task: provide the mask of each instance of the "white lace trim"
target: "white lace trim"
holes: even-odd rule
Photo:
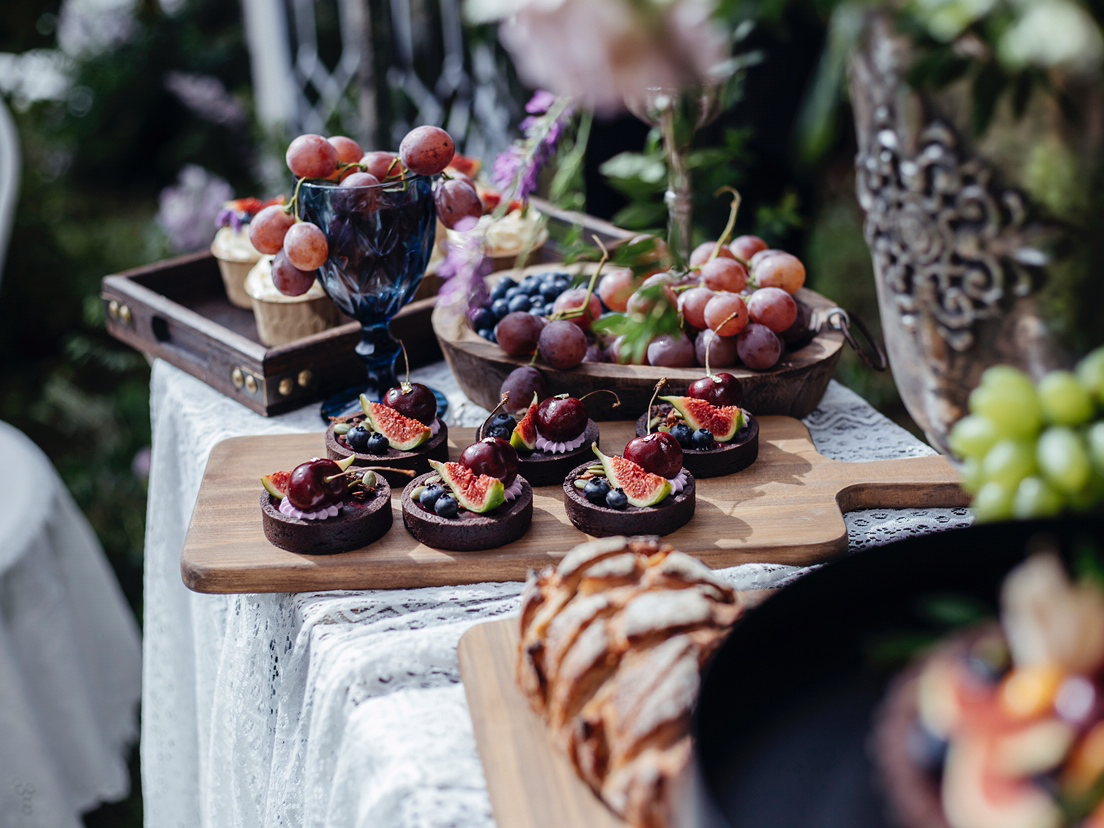
[[[311,521],[322,521],[337,516],[340,510],[340,505],[336,504],[332,504],[320,510],[310,511],[304,511],[297,508],[292,505],[286,496],[279,502],[278,511],[286,516],[296,519]]]
[[[538,434],[535,445],[537,450],[543,451],[554,454],[561,454],[576,450],[586,442],[586,430],[573,440],[565,442],[551,441]]]

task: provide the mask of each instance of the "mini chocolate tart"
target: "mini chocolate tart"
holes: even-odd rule
[[[401,493],[401,507],[404,526],[420,543],[434,548],[457,551],[473,551],[499,547],[518,539],[527,531],[531,523],[533,510],[532,488],[524,478],[518,477],[522,484],[522,491],[516,499],[482,515],[462,510],[456,518],[444,518],[411,499],[411,492],[437,473],[431,472],[411,480]]]
[[[265,490],[260,497],[264,534],[273,545],[292,553],[318,555],[345,552],[367,546],[382,537],[392,527],[391,488],[378,474],[376,486],[371,496],[363,500],[352,498],[343,505],[336,516],[323,520],[306,520],[289,517],[278,510],[278,500]]]
[[[599,427],[593,420],[588,420],[584,435],[584,442],[576,449],[560,454],[537,450],[530,452],[518,451],[519,471],[532,486],[559,485],[567,474],[584,459],[593,456],[591,445],[599,441]]]
[[[441,419],[437,418],[439,429],[437,434],[424,444],[411,451],[399,451],[389,447],[386,453],[379,455],[354,452],[349,446],[344,436],[335,434],[335,423],[329,426],[325,434],[325,444],[328,457],[335,460],[341,460],[351,455],[355,455],[354,465],[382,466],[413,471],[416,475],[429,471],[428,459],[432,459],[444,462],[448,460],[448,428]],[[392,486],[405,485],[411,479],[399,473],[387,471],[376,471],[377,476],[384,476]],[[364,421],[365,415],[359,414],[347,418],[343,421],[352,426]]]
[[[683,448],[683,466],[698,479],[721,476],[737,472],[751,465],[757,458],[759,446],[759,425],[755,416],[744,410],[745,425],[728,443],[715,443],[710,449],[691,449]],[[651,418],[667,416],[674,408],[665,402],[651,406]],[[648,416],[642,415],[636,423],[636,435],[641,436],[648,434]]]
[[[563,482],[566,513],[573,525],[588,535],[599,537],[622,535],[667,535],[686,524],[693,516],[696,504],[696,485],[692,473],[687,473],[687,484],[681,493],[670,495],[658,504],[650,507],[637,507],[630,505],[621,510],[591,503],[574,484],[594,463],[588,462],[572,470]]]

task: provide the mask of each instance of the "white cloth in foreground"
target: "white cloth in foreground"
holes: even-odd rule
[[[80,814],[101,802],[120,799],[129,792],[128,747],[137,737],[137,706],[140,694],[141,647],[137,625],[94,534],[45,455],[27,437],[6,423],[0,423],[0,466],[9,484],[0,500],[0,825],[10,828],[81,826]]]
[[[181,584],[180,553],[208,454],[218,440],[239,435],[323,430],[316,404],[278,418],[263,418],[159,360],[152,378],[153,456],[147,525],[142,763],[147,825],[185,828],[246,826],[493,826],[493,820],[458,669],[456,643],[470,625],[516,612],[521,583],[499,583],[432,589],[267,595],[211,596],[191,593]],[[844,460],[869,460],[932,454],[932,450],[883,417],[856,395],[833,382],[819,408],[806,421],[822,454]],[[868,510],[846,516],[850,545],[854,550],[905,535],[969,522],[966,510]],[[445,391],[452,406],[448,424],[477,425],[487,413],[463,399],[445,365],[415,371],[414,379]],[[778,586],[803,572],[792,567],[749,564],[723,572],[738,589]]]

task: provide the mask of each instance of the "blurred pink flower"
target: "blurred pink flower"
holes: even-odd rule
[[[528,84],[573,97],[584,106],[605,114],[623,109],[625,96],[638,94],[650,87],[680,87],[701,84],[724,73],[723,65],[730,55],[729,40],[713,21],[715,0],[492,0],[468,0],[467,13],[478,22],[500,21],[500,39],[512,55],[519,73]]]

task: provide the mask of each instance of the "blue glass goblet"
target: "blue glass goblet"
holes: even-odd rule
[[[322,418],[346,414],[357,409],[360,392],[377,402],[388,389],[398,384],[395,366],[400,347],[390,334],[389,321],[414,295],[423,279],[435,240],[436,218],[431,179],[414,175],[400,182],[367,187],[344,187],[303,182],[298,194],[300,218],[318,225],[328,238],[329,256],[318,272],[321,286],[339,309],[362,324],[362,337],[355,350],[367,366],[367,387],[351,388],[322,403]],[[437,393],[440,416],[444,414],[444,397]]]

